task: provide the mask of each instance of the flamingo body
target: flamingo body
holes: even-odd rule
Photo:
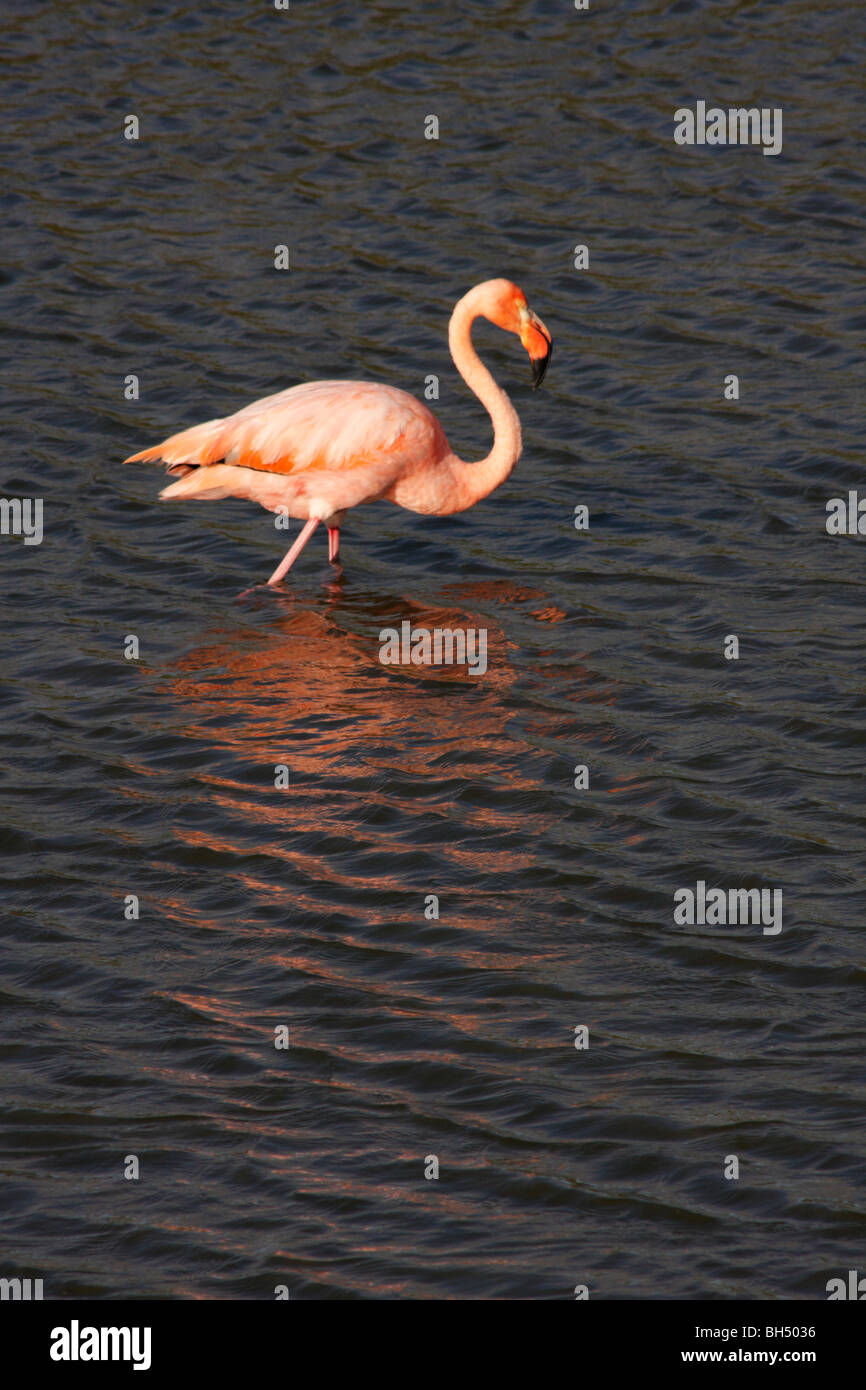
[[[330,559],[338,557],[340,527],[347,509],[383,498],[418,513],[445,515],[466,509],[499,485],[519,457],[521,445],[519,422],[511,403],[476,356],[470,338],[471,323],[480,313],[520,336],[531,356],[537,385],[550,355],[550,338],[542,323],[528,309],[522,292],[509,281],[499,280],[478,285],[458,302],[448,335],[456,366],[490,412],[495,432],[494,447],[487,460],[467,465],[451,451],[442,426],[427,407],[410,394],[388,385],[352,380],[326,380],[299,385],[254,402],[230,416],[196,425],[130,457],[126,462],[162,460],[176,480],[159,493],[162,500],[243,497],[308,523],[269,583],[278,583],[320,521],[328,523]]]

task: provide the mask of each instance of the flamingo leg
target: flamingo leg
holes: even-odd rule
[[[339,544],[340,536],[339,527],[328,527],[329,549],[329,561],[333,562],[337,560],[339,556]]]
[[[275,585],[283,578],[312,535],[319,522],[319,518],[311,518],[306,524],[287,554],[267,581],[268,585]]]

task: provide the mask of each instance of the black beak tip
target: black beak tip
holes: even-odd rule
[[[545,356],[531,359],[532,377],[532,390],[537,389],[541,384],[545,375],[550,359],[551,354],[550,349]]]

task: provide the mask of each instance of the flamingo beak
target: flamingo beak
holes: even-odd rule
[[[532,389],[536,389],[541,384],[547,369],[552,352],[552,341],[549,333],[542,321],[527,307],[520,316],[522,320],[520,334],[522,344],[529,353],[532,372]]]

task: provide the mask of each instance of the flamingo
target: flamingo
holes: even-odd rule
[[[322,520],[328,528],[330,562],[338,560],[340,529],[348,509],[384,498],[412,511],[430,515],[448,515],[468,509],[506,481],[520,456],[522,442],[519,418],[509,398],[477,356],[471,341],[472,324],[479,315],[518,337],[530,356],[534,389],[542,382],[551,354],[551,337],[543,323],[529,308],[523,291],[508,279],[493,279],[474,286],[456,304],[449,323],[449,346],[456,369],[490,414],[495,442],[485,460],[465,463],[450,449],[443,428],[428,408],[410,394],[388,385],[354,380],[327,380],[298,385],[256,401],[232,415],[198,424],[128,458],[125,462],[162,461],[177,480],[160,491],[160,500],[243,498],[257,501],[265,508],[306,522],[299,535],[267,582],[270,586],[280,583]]]

